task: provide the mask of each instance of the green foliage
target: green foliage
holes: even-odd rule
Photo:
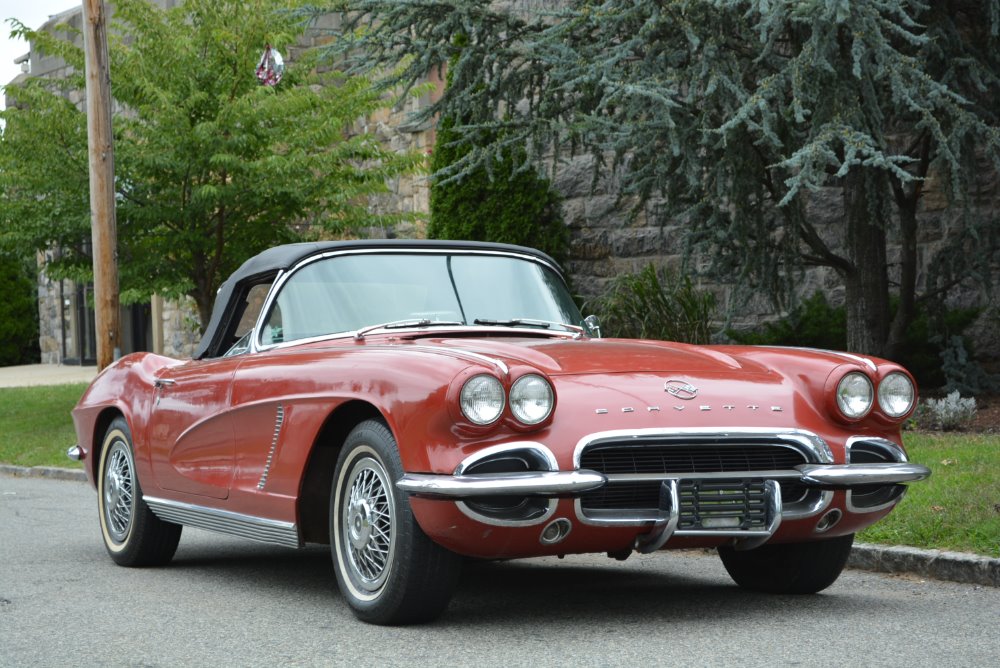
[[[955,383],[964,383],[960,388],[970,395],[989,388],[984,381],[973,389],[967,384],[981,376],[986,379],[982,370],[967,354],[963,331],[976,320],[979,310],[972,308],[947,309],[937,306],[933,308],[919,307],[894,360],[905,366],[914,376],[921,388],[930,389],[943,387],[948,390],[955,389]],[[766,323],[754,330],[730,330],[726,333],[736,342],[749,345],[768,345],[797,346],[846,351],[847,347],[845,308],[831,306],[821,292],[816,292],[813,296],[802,301],[783,318]]]
[[[362,78],[317,72],[310,56],[302,55],[287,67],[284,80],[274,88],[259,86],[253,71],[267,42],[288,53],[305,26],[287,11],[302,5],[302,0],[188,0],[165,12],[142,0],[118,0],[116,4],[110,50],[113,96],[124,112],[115,115],[114,124],[120,283],[123,303],[147,300],[151,294],[194,297],[204,326],[220,283],[246,258],[270,246],[303,238],[305,234],[330,234],[394,220],[369,213],[369,196],[386,191],[385,181],[420,165],[421,156],[392,153],[369,134],[349,132],[358,119],[391,102]],[[28,31],[22,27],[18,31],[47,53],[58,54],[74,65],[76,73],[64,82],[34,79],[8,90],[16,105],[1,114],[7,125],[0,146],[0,246],[24,255],[55,245],[63,252],[46,270],[55,278],[87,279],[90,274],[87,142],[84,114],[63,97],[71,90],[82,91],[81,49],[53,35]]]
[[[595,304],[604,334],[610,337],[655,339],[700,344],[710,344],[713,322],[717,315],[715,294],[695,289],[688,275],[680,276],[668,270],[659,271],[650,263],[638,273],[621,275],[614,280],[606,293]]]
[[[1000,170],[1000,0],[972,3],[878,0],[659,2],[567,0],[555,3],[500,3],[490,0],[403,2],[396,0],[332,0],[327,7],[349,11],[348,38],[333,45],[361,71],[373,71],[408,56],[405,66],[382,81],[388,87],[413,85],[433,69],[451,61],[452,84],[422,118],[474,115],[479,121],[459,128],[475,148],[458,161],[453,173],[468,173],[495,160],[503,145],[520,145],[535,162],[557,164],[568,153],[589,153],[595,157],[594,183],[614,170],[612,184],[621,194],[665,200],[664,215],[684,223],[684,246],[711,259],[715,271],[745,291],[764,289],[779,301],[792,293],[799,267],[830,266],[842,278],[851,304],[849,336],[875,353],[892,348],[914,315],[920,218],[916,214],[929,174],[966,216],[949,232],[948,261],[930,262],[939,272],[928,281],[928,291],[944,291],[975,277],[988,284],[997,217],[989,207],[976,209],[976,191],[991,180],[988,165]],[[812,192],[830,186],[844,189],[840,222],[820,228],[806,210]],[[888,234],[910,240],[890,275],[885,249]],[[893,290],[901,300],[896,327],[884,322]],[[460,46],[452,40],[455,33],[468,36]]]
[[[427,231],[430,238],[490,241],[523,245],[539,249],[561,262],[566,258],[569,239],[568,231],[562,220],[559,195],[551,188],[549,180],[538,175],[534,167],[527,163],[523,150],[505,149],[497,161],[477,168],[466,174],[450,179],[446,176],[448,168],[458,162],[473,149],[455,131],[453,122],[446,120],[440,124],[431,164],[432,171],[439,176],[431,187],[430,200],[431,216]]]
[[[766,345],[799,346],[833,350],[846,350],[846,315],[843,307],[831,307],[822,292],[816,292],[813,296],[802,301],[785,317],[776,321],[764,323],[761,327],[755,330],[743,331],[731,330],[727,333],[737,342],[750,345]]]
[[[39,362],[37,289],[34,273],[22,262],[0,255],[0,285],[4,286],[4,294],[0,304],[0,366],[6,366],[35,363]]]

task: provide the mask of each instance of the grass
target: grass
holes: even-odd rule
[[[911,460],[932,468],[932,476],[927,480],[911,485],[906,496],[890,515],[858,536],[859,541],[969,552],[1000,559],[1000,435],[906,432],[904,438]],[[54,386],[15,388],[0,388],[0,463],[28,466],[81,467],[66,457],[66,449],[76,441],[70,411],[84,391],[86,383]]]
[[[929,479],[910,486],[906,496],[889,516],[858,535],[858,541],[968,552],[1000,558],[1000,435],[957,433],[905,432],[904,441],[911,461],[928,466],[933,472]]]
[[[81,464],[66,457],[66,449],[77,442],[70,412],[86,388],[86,383],[62,385],[10,388],[0,388],[0,463],[24,466],[56,466],[70,468],[80,468]]]

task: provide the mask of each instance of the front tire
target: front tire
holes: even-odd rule
[[[431,541],[415,521],[408,502],[408,495],[396,487],[395,482],[402,477],[403,472],[395,441],[389,429],[380,421],[368,420],[355,427],[347,438],[338,458],[331,495],[330,531],[333,562],[339,587],[356,617],[366,622],[378,624],[411,624],[433,620],[445,610],[457,583],[461,562],[460,557]]]
[[[130,429],[124,418],[118,417],[110,424],[103,441],[98,472],[98,506],[101,529],[106,549],[113,560],[121,566],[135,567],[164,565],[171,560],[177,548],[182,529],[180,525],[165,522],[154,515],[145,502],[136,471]]]
[[[849,535],[818,541],[802,543],[766,545],[747,551],[738,551],[731,547],[719,547],[718,552],[727,571],[736,583],[745,589],[776,594],[813,594],[830,586],[838,578],[846,564],[851,551],[854,535]]]

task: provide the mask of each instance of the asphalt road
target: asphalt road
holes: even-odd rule
[[[124,569],[110,562],[99,539],[95,493],[84,483],[0,476],[0,666],[241,666],[245,665],[458,666],[757,666],[994,666],[1000,656],[1000,589],[847,571],[826,593],[809,597],[764,596],[744,592],[733,585],[716,557],[702,552],[664,553],[615,562],[600,555],[472,565],[465,570],[461,587],[444,617],[430,626],[382,629],[355,621],[338,595],[325,547],[294,551],[186,529],[173,564],[160,569]]]

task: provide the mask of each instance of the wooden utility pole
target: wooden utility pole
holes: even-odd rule
[[[97,366],[99,371],[109,365],[120,351],[119,297],[115,208],[114,162],[111,113],[110,73],[107,40],[105,3],[101,0],[83,0],[86,89],[86,106],[88,129],[90,202],[91,206]]]

